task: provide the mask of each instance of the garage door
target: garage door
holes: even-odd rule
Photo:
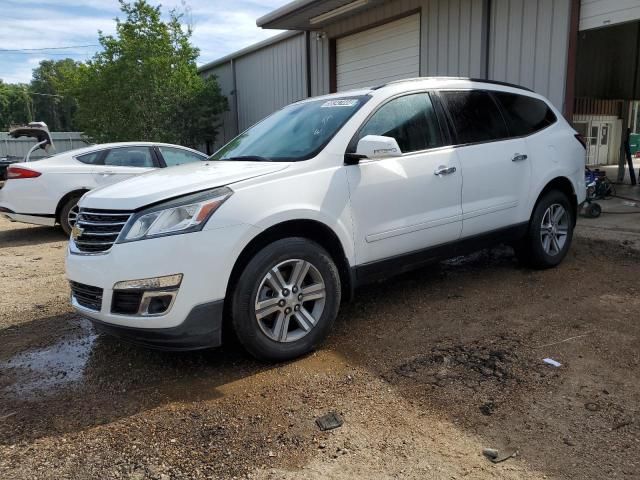
[[[362,32],[338,39],[336,43],[336,60],[337,90],[341,91],[356,88],[374,86],[390,81],[419,76],[420,34],[420,14],[411,16],[376,27]]]
[[[622,23],[640,19],[640,3],[636,0],[582,0],[580,11],[580,30],[584,30]]]

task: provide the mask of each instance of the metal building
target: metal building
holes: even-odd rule
[[[296,0],[256,20],[259,27],[270,29],[284,29],[288,32],[200,67],[202,75],[217,75],[224,94],[229,97],[230,110],[224,117],[224,130],[216,143],[223,143],[276,109],[299,99],[414,76],[466,76],[510,82],[529,87],[546,96],[572,121],[575,110],[588,138],[592,136],[590,115],[598,114],[598,108],[585,107],[592,99],[611,98],[631,100],[636,91],[623,97],[604,95],[599,90],[610,89],[611,74],[605,70],[588,85],[577,81],[576,71],[587,77],[590,49],[583,39],[589,32],[640,19],[640,0]],[[621,125],[607,124],[604,136],[622,133],[626,106],[621,106],[615,114]],[[626,66],[627,83],[640,83],[636,66]],[[637,58],[639,42],[631,41],[629,47]],[[605,159],[605,163],[616,163],[618,158],[614,155]],[[582,45],[582,62],[578,61],[578,44]],[[608,55],[606,46],[600,45],[602,58]],[[612,104],[603,106],[610,114]],[[609,150],[616,153],[619,142]],[[640,39],[640,23],[635,31]]]

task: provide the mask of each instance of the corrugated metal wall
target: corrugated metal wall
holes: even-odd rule
[[[54,154],[85,147],[91,144],[84,140],[82,132],[50,132],[52,137],[55,149],[48,154],[40,148],[32,153],[31,160],[40,159]],[[11,137],[5,132],[0,132],[0,157],[8,157],[14,159],[23,159],[36,142],[31,138],[21,138],[15,139]]]
[[[488,75],[490,79],[509,82],[528,87],[549,98],[558,109],[563,110],[568,49],[570,10],[570,0],[493,0],[490,15],[491,20],[489,44]]]
[[[239,130],[242,131],[276,110],[288,104],[306,97],[306,56],[305,35],[302,33],[236,59],[236,82],[238,109],[238,118]]]
[[[637,0],[582,0],[580,14],[580,30],[584,30],[612,25],[640,19],[640,2]]]

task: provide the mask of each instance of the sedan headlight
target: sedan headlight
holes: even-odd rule
[[[120,236],[118,243],[133,241],[162,236],[192,232],[201,230],[211,216],[232,194],[232,190],[226,187],[222,187],[178,198],[155,206],[140,212],[131,219]]]

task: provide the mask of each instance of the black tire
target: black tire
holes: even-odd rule
[[[542,269],[555,267],[563,261],[571,245],[575,221],[574,214],[574,210],[567,195],[555,189],[544,194],[537,203],[530,220],[528,230],[525,236],[515,247],[516,254],[520,262],[525,265],[534,268]],[[543,218],[549,209],[556,205],[560,205],[566,213],[566,238],[562,246],[559,250],[549,253],[545,249],[542,237],[542,229]]]
[[[60,210],[59,221],[60,226],[67,236],[70,236],[71,232],[73,226],[69,224],[68,218],[70,212],[77,204],[81,197],[81,195],[77,195],[72,197],[67,200]]]
[[[601,206],[597,203],[591,203],[586,207],[585,211],[585,215],[590,218],[596,218],[600,216],[602,211]]]
[[[292,359],[313,351],[327,336],[337,315],[341,299],[341,284],[338,270],[331,256],[319,244],[304,238],[294,237],[276,241],[265,247],[252,258],[241,273],[232,294],[231,319],[236,336],[245,349],[253,356],[261,360],[282,361]],[[292,338],[296,338],[296,334],[304,334],[301,338],[284,342],[275,340],[266,333],[268,329],[265,325],[270,319],[259,321],[256,315],[256,301],[259,295],[263,295],[265,287],[272,297],[277,290],[270,290],[271,283],[265,283],[267,275],[274,267],[283,265],[283,279],[290,283],[293,271],[285,278],[287,262],[292,262],[292,270],[296,260],[308,262],[314,267],[313,275],[320,275],[323,282],[325,295],[322,308],[314,325],[305,333],[296,319],[298,314],[293,313],[290,317],[285,339],[293,326]],[[315,303],[312,299],[311,303],[302,301],[298,306],[302,311],[305,304],[308,308],[315,307]],[[287,301],[296,301],[297,295],[287,296]],[[271,318],[277,317],[281,313],[275,312]],[[272,333],[276,331],[274,318]],[[281,290],[276,295],[285,295]]]

